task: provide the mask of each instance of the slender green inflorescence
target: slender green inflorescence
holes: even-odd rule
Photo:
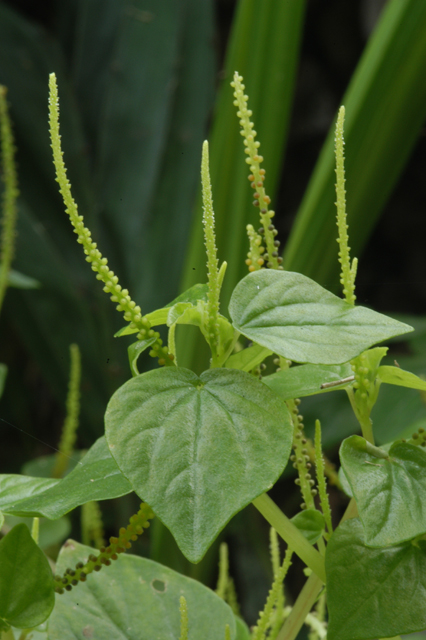
[[[231,640],[231,633],[229,624],[226,624],[225,631],[225,640]]]
[[[315,425],[315,461],[319,499],[329,535],[333,532],[331,516],[331,511],[326,487],[326,483],[324,467],[324,461],[322,453],[321,432],[321,425],[319,420],[316,420]]]
[[[273,611],[277,601],[284,580],[290,567],[293,551],[289,547],[286,551],[283,562],[274,578],[264,609],[260,614],[257,624],[253,629],[252,640],[265,640],[268,629],[270,628],[273,617]]]
[[[82,539],[82,543],[89,547],[92,541],[96,549],[100,549],[105,546],[103,526],[101,510],[97,501],[91,501],[82,505],[81,518]]]
[[[336,196],[337,218],[338,231],[339,235],[337,241],[339,245],[339,261],[341,265],[341,277],[340,281],[343,286],[343,293],[348,303],[354,306],[356,298],[354,293],[355,289],[355,281],[357,266],[357,260],[355,257],[351,266],[350,259],[350,247],[347,245],[349,240],[347,230],[348,229],[346,211],[344,156],[344,143],[343,130],[345,111],[344,105],[339,110],[336,124],[335,137],[336,177]]]
[[[151,508],[145,503],[141,503],[139,512],[132,516],[129,524],[126,528],[122,527],[119,531],[119,536],[110,538],[108,547],[101,547],[99,555],[90,554],[86,563],[80,562],[76,565],[75,569],[68,568],[63,576],[55,575],[55,591],[60,594],[63,594],[65,590],[69,591],[80,582],[86,581],[87,575],[95,571],[101,570],[103,566],[109,566],[112,560],[116,560],[118,555],[131,547],[131,542],[136,540],[143,532],[143,530],[150,526],[149,520],[155,516]]]
[[[211,182],[209,168],[209,151],[208,142],[204,141],[202,149],[202,155],[201,176],[202,184],[203,216],[204,234],[207,257],[208,283],[208,301],[207,305],[209,342],[212,350],[212,366],[216,366],[215,362],[219,343],[219,326],[218,322],[220,289],[218,265],[217,251],[215,237],[215,226]]]
[[[31,535],[34,541],[35,541],[37,545],[39,541],[39,517],[34,517],[33,520],[31,532]]]
[[[66,404],[66,415],[54,467],[52,471],[52,476],[56,478],[61,478],[65,473],[74,448],[79,421],[80,401],[81,358],[79,348],[77,344],[70,344],[70,372],[68,392]]]
[[[0,85],[0,130],[1,162],[3,174],[4,190],[2,202],[2,228],[0,242],[0,310],[1,310],[8,282],[8,276],[14,253],[15,235],[15,231],[17,212],[16,201],[19,194],[16,169],[14,158],[15,150],[11,124],[9,116],[6,97],[7,91],[6,87]]]
[[[86,259],[91,265],[92,270],[96,272],[96,278],[104,283],[104,291],[110,294],[111,300],[117,304],[116,309],[123,313],[125,320],[130,323],[131,327],[139,330],[138,339],[144,339],[152,337],[158,338],[150,351],[151,356],[159,358],[159,365],[168,365],[173,364],[173,355],[168,353],[167,347],[162,345],[159,333],[151,329],[151,323],[141,314],[141,309],[131,298],[127,289],[123,289],[118,282],[118,277],[109,269],[107,259],[103,257],[96,244],[92,239],[90,230],[84,224],[83,216],[79,215],[77,205],[73,198],[69,181],[67,177],[61,146],[61,138],[59,128],[59,104],[56,77],[53,72],[49,77],[49,117],[51,144],[56,175],[56,180],[65,205],[66,211],[78,237],[78,241],[83,247]]]
[[[279,241],[274,239],[278,232],[272,223],[275,212],[269,209],[270,197],[266,194],[264,186],[265,170],[259,167],[264,158],[257,153],[261,143],[255,140],[257,134],[251,121],[252,111],[247,108],[248,96],[244,94],[243,78],[236,71],[231,85],[234,89],[234,105],[238,107],[237,115],[240,119],[241,133],[244,139],[245,153],[247,154],[246,163],[250,165],[250,172],[249,179],[252,187],[255,191],[253,205],[260,208],[261,227],[258,233],[265,237],[266,251],[262,256],[268,268],[281,269],[282,258],[278,256]],[[255,265],[246,261],[251,271],[256,269]],[[248,260],[253,260],[249,255]]]
[[[180,608],[179,606],[180,613],[180,636],[179,640],[188,640],[188,613],[187,602],[184,596],[180,596]]]
[[[275,605],[272,625],[271,626],[271,631],[268,640],[272,640],[277,636],[285,618],[285,611],[284,609],[285,601],[283,584],[279,588]],[[270,529],[270,549],[273,572],[274,578],[278,575],[281,563],[278,538],[278,534],[272,526]]]
[[[250,250],[247,255],[246,263],[250,272],[261,269],[265,262],[263,255],[266,250],[262,244],[262,236],[254,230],[254,228],[250,223],[246,228],[250,246]]]
[[[228,549],[228,545],[223,541],[220,546],[219,553],[219,572],[217,584],[216,588],[216,592],[218,596],[225,600],[229,577],[229,566]]]
[[[235,586],[233,580],[229,574],[229,554],[228,545],[224,542],[220,544],[219,555],[219,574],[216,588],[216,592],[232,609],[235,615],[240,615],[240,613]]]

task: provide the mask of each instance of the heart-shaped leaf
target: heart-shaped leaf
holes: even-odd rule
[[[80,584],[70,592],[58,597],[56,605],[48,624],[48,640],[72,640],[92,637],[101,640],[152,640],[156,638],[163,640],[177,640],[180,636],[180,596],[184,596],[187,602],[188,614],[189,640],[221,640],[225,638],[225,627],[229,624],[232,640],[236,640],[236,622],[230,607],[212,591],[199,582],[184,576],[151,560],[124,553],[114,563],[99,574],[92,573],[85,583]],[[61,550],[56,569],[59,574],[80,561],[84,562],[94,550],[70,540]]]
[[[327,638],[331,640],[366,640],[380,638],[388,638],[426,629],[426,543],[420,540],[418,545],[407,543],[382,549],[373,549],[366,546],[361,521],[357,518],[346,521],[339,526],[331,537],[327,547],[325,560],[327,579],[327,603],[329,611],[329,622]]]
[[[343,365],[313,365],[309,364],[292,367],[278,372],[262,378],[262,382],[278,394],[285,399],[298,398],[346,388],[344,387],[352,382],[346,378],[354,376],[349,362]],[[345,382],[333,386],[328,386],[339,382],[346,379]],[[320,387],[324,384],[328,385],[324,388]]]
[[[365,541],[367,545],[380,547],[399,543],[413,538],[426,532],[426,505],[423,497],[426,491],[426,451],[421,447],[406,443],[397,443],[390,448],[388,458],[379,458],[367,452],[365,440],[359,436],[351,436],[342,443],[340,450],[341,463],[357,504],[359,515],[365,530]]]
[[[395,336],[412,331],[411,327],[363,307],[354,307],[326,290],[310,279],[297,273],[266,269],[253,272],[240,281],[234,290],[230,301],[229,310],[235,328],[248,338],[280,355],[301,363],[324,364],[341,364],[347,362],[374,344]]]
[[[38,478],[29,478],[25,476],[0,476],[0,508],[6,513],[22,516],[43,516],[53,520],[59,518],[73,509],[92,500],[104,500],[119,497],[132,491],[132,487],[120,471],[110,453],[104,437],[100,437],[95,443],[71,473],[61,480],[54,480]]]
[[[53,576],[47,559],[32,538],[26,524],[18,524],[0,542],[0,628],[6,628],[10,625],[20,629],[35,627],[48,618],[55,604]]]
[[[128,381],[111,398],[105,416],[106,436],[112,455],[138,495],[147,502],[173,534],[183,553],[193,562],[199,561],[215,538],[232,516],[273,485],[285,467],[290,452],[293,428],[288,410],[284,402],[258,380],[247,373],[232,369],[211,369],[198,376],[188,369],[170,367],[149,372]]]

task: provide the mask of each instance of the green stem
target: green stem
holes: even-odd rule
[[[305,563],[318,577],[324,583],[326,582],[324,559],[316,549],[311,545],[297,528],[285,515],[266,493],[253,500],[253,504],[265,518],[268,522],[278,533],[288,545]]]
[[[294,605],[290,614],[286,620],[276,640],[294,640],[297,636],[316,600],[323,586],[322,580],[316,575],[312,574],[307,580]]]

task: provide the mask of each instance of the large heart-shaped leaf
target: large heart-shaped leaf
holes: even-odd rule
[[[300,274],[274,270],[258,270],[246,276],[235,288],[230,301],[229,311],[235,328],[247,337],[278,354],[300,363],[325,364],[342,364],[352,359],[374,344],[413,330],[409,326],[363,307],[354,307],[326,290],[310,279]]]
[[[189,640],[221,640],[225,638],[225,626],[229,625],[232,640],[236,640],[236,627],[235,618],[229,606],[212,591],[200,583],[146,558],[125,554],[99,575],[94,573],[70,592],[58,597],[56,605],[48,624],[48,640],[74,640],[78,638],[95,638],[99,640],[152,640],[156,638],[163,640],[177,640],[180,636],[180,618],[179,605],[181,595],[185,597],[188,610]],[[85,562],[94,549],[69,541],[61,551],[56,568],[58,574],[63,572],[80,561]]]
[[[10,625],[21,629],[35,627],[47,619],[53,608],[55,601],[53,579],[52,573],[47,559],[32,538],[28,529],[25,524],[18,524],[0,542],[0,630],[6,628]]]
[[[365,541],[367,545],[380,547],[398,543],[426,533],[426,505],[424,499],[426,491],[426,451],[421,447],[406,443],[398,442],[389,449],[389,458],[379,458],[367,452],[365,440],[359,436],[351,436],[342,443],[340,451],[341,463],[357,504],[359,515],[365,530]]]
[[[342,389],[352,381],[347,379],[353,375],[350,363],[342,365],[314,365],[308,364],[289,368],[262,378],[262,382],[285,399],[304,397],[321,393]],[[337,384],[341,381],[346,379],[346,383]],[[321,388],[323,384],[327,384],[325,388]]]
[[[285,467],[290,451],[293,427],[286,404],[257,379],[247,373],[231,369],[213,369],[206,371],[199,377],[191,371],[179,367],[155,370],[131,379],[114,394],[107,408],[105,419],[107,440],[116,462],[138,495],[149,504],[173,534],[183,553],[193,562],[199,561],[217,535],[233,515],[273,485]]]
[[[120,471],[110,453],[104,437],[100,437],[95,443],[71,473],[61,480],[54,480],[13,475],[6,475],[0,476],[0,508],[6,513],[22,516],[43,516],[53,520],[59,518],[73,509],[92,500],[104,500],[119,497],[132,491],[132,487]]]
[[[372,549],[365,545],[361,521],[357,518],[343,522],[334,532],[327,547],[325,562],[327,578],[327,603],[329,611],[329,623],[327,636],[329,640],[365,640],[379,638],[388,638],[426,629],[426,544],[422,540],[416,545],[408,543],[382,549]]]

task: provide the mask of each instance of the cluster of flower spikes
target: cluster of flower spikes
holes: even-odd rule
[[[244,139],[245,152],[247,156],[246,161],[250,166],[251,173],[248,177],[252,187],[255,191],[253,205],[260,208],[261,226],[256,234],[251,224],[246,227],[250,242],[250,249],[246,263],[251,271],[259,269],[265,265],[269,268],[282,269],[282,259],[279,255],[278,251],[280,243],[275,238],[278,233],[271,221],[276,212],[268,209],[271,200],[264,189],[265,171],[259,167],[264,158],[258,154],[260,143],[255,139],[257,134],[251,121],[252,111],[247,108],[248,96],[244,94],[245,86],[242,82],[242,77],[237,72],[231,85],[234,89],[234,105],[238,107],[237,115],[240,119],[241,133]],[[263,238],[266,245],[266,253],[262,243]]]
[[[304,502],[301,503],[301,509],[314,508],[314,498],[319,491],[315,488],[315,482],[312,478],[311,471],[312,466],[308,448],[308,441],[304,433],[303,416],[298,413],[298,407],[301,401],[298,398],[293,401],[294,406],[290,407],[294,427],[293,448],[294,452],[290,457],[293,466],[298,472],[299,477],[294,481],[300,488]]]
[[[142,315],[140,307],[132,300],[127,289],[123,289],[118,282],[118,277],[109,269],[107,259],[103,257],[96,244],[92,239],[90,230],[84,224],[84,217],[78,213],[78,207],[72,195],[70,183],[67,176],[61,145],[61,138],[59,130],[59,104],[56,77],[52,72],[49,77],[49,117],[51,141],[56,177],[66,210],[79,242],[83,247],[87,262],[91,264],[91,269],[97,273],[96,278],[104,283],[104,291],[110,294],[111,300],[117,304],[117,310],[124,313],[124,319],[131,324],[131,328],[139,330],[138,339],[156,338],[150,352],[150,356],[157,357],[160,365],[172,365],[174,357],[163,344],[159,333],[153,330],[149,321]]]
[[[110,538],[108,547],[101,547],[100,552],[97,556],[91,553],[86,563],[79,562],[74,569],[68,568],[63,576],[54,576],[55,591],[60,594],[63,594],[65,590],[69,591],[80,582],[85,582],[88,574],[94,571],[100,571],[103,566],[109,566],[113,560],[117,559],[119,554],[124,552],[131,547],[131,541],[136,541],[146,528],[150,526],[149,520],[153,518],[155,514],[147,504],[141,503],[139,512],[130,518],[129,524],[126,528],[122,527],[119,532],[119,536]]]

